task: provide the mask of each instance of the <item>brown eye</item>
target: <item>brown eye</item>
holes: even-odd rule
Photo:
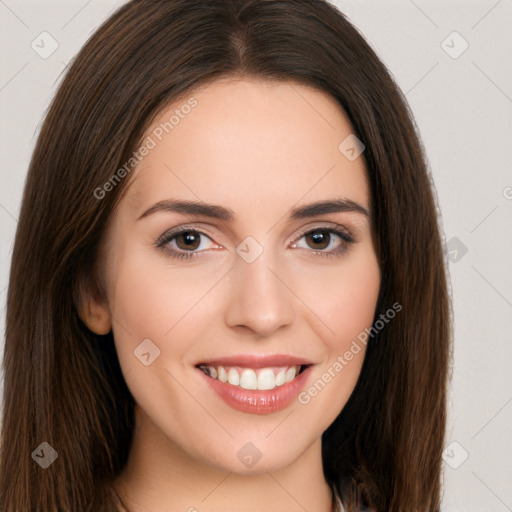
[[[212,239],[205,233],[195,229],[191,229],[187,227],[180,230],[174,229],[161,235],[155,242],[156,247],[164,251],[169,256],[173,258],[186,259],[199,256],[211,249]]]
[[[298,242],[294,243],[292,247],[297,248],[306,249],[313,254],[320,256],[324,256],[331,257],[341,255],[346,252],[350,245],[354,243],[354,239],[346,232],[336,229],[318,227],[302,233]]]
[[[186,250],[195,250],[199,246],[200,242],[201,235],[199,233],[192,231],[187,231],[179,234],[175,236],[176,245],[177,245],[179,249]]]
[[[309,247],[313,249],[325,249],[329,245],[331,237],[331,233],[327,230],[316,230],[305,235],[305,237],[308,242]],[[313,244],[309,244],[310,240]]]

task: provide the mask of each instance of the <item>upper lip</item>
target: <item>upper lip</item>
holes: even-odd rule
[[[314,364],[311,361],[297,356],[281,354],[264,355],[254,354],[245,354],[243,355],[236,355],[206,360],[200,362],[195,366],[225,366],[232,367],[236,366],[252,368],[256,369],[260,368],[271,367],[298,366]]]

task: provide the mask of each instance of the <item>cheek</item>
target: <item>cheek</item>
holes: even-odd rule
[[[204,308],[202,303],[209,291],[219,279],[219,274],[204,266],[199,265],[188,268],[172,269],[173,263],[164,259],[156,260],[140,250],[125,250],[110,271],[112,287],[111,303],[115,337],[120,357],[131,363],[129,357],[133,356],[133,350],[145,339],[150,339],[163,351],[172,338],[173,353],[178,356],[185,352],[194,336],[194,328],[199,328],[202,324],[201,319],[206,320],[210,310]],[[186,334],[181,330],[186,326]]]
[[[355,387],[361,371],[367,346],[357,337],[372,325],[380,286],[380,272],[375,253],[371,250],[358,252],[357,257],[331,270],[324,269],[317,276],[316,282],[321,285],[321,289],[303,284],[304,294],[308,294],[307,303],[314,305],[314,315],[322,321],[313,323],[318,326],[316,333],[321,340],[325,351],[325,359],[309,385],[298,397],[298,402],[308,410],[308,414],[313,417],[322,418],[319,427],[321,433],[329,426],[346,404]]]
[[[324,343],[333,349],[344,350],[345,345],[350,345],[351,340],[355,339],[359,333],[372,324],[380,287],[380,271],[374,251],[369,249],[360,250],[352,255],[346,254],[346,260],[335,266],[331,265],[318,266],[313,276],[310,271],[299,282],[299,295],[317,319],[322,335],[320,336]]]

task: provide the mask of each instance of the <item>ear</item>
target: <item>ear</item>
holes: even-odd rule
[[[93,332],[99,335],[103,335],[107,334],[111,331],[112,327],[111,317],[107,301],[105,295],[99,288],[97,284],[92,282],[87,276],[80,283],[77,297],[79,316],[86,326]]]

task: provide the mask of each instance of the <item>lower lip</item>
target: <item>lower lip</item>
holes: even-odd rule
[[[242,411],[257,414],[269,414],[283,409],[290,405],[299,392],[304,387],[313,367],[309,365],[306,369],[290,382],[270,390],[247,390],[240,387],[224,383],[205,374],[201,369],[197,369],[211,387],[224,401],[227,404],[233,408]]]

